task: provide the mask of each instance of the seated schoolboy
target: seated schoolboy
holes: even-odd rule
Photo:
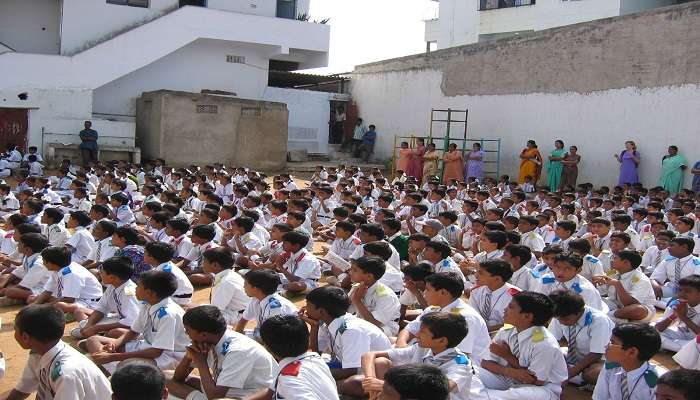
[[[591,281],[593,277],[605,274],[605,270],[602,262],[591,254],[591,246],[589,241],[584,239],[574,239],[569,242],[569,251],[583,258],[583,265],[580,275]]]
[[[365,257],[376,257],[380,258],[384,261],[385,271],[381,278],[378,281],[391,289],[397,296],[404,290],[403,277],[403,273],[399,270],[391,265],[388,261],[391,257],[393,253],[393,248],[388,242],[384,241],[377,241],[364,244],[364,251]]]
[[[231,223],[231,228],[228,230],[222,243],[226,247],[231,251],[237,254],[237,256],[247,257],[256,253],[264,246],[263,240],[256,235],[253,231],[255,224],[251,218],[245,217],[237,217]]]
[[[463,283],[457,274],[448,272],[429,275],[426,279],[426,287],[424,293],[425,298],[431,306],[423,310],[422,314],[400,331],[396,341],[396,347],[407,347],[416,336],[420,328],[420,322],[422,317],[432,312],[440,311],[458,313],[467,321],[468,332],[465,338],[457,347],[475,361],[479,360],[487,349],[489,340],[488,329],[484,320],[478,312],[461,298],[464,288]]]
[[[112,400],[131,400],[135,399],[144,400],[164,400],[168,398],[168,392],[166,386],[166,378],[162,371],[156,366],[147,362],[135,360],[133,361],[128,361],[120,365],[110,379],[112,391],[113,391]]]
[[[171,243],[155,242],[151,242],[146,245],[144,252],[143,261],[150,265],[154,266],[154,270],[164,271],[172,274],[176,278],[177,287],[175,291],[172,295],[174,302],[181,306],[186,306],[191,304],[192,296],[194,289],[189,279],[181,269],[171,261],[176,249]]]
[[[45,227],[44,232],[48,239],[50,246],[64,246],[66,243],[70,235],[66,229],[63,222],[64,220],[64,214],[60,209],[47,207],[44,210],[41,217],[41,222]]]
[[[63,313],[52,306],[44,305],[31,305],[19,311],[14,321],[15,339],[22,348],[30,351],[28,360],[19,380],[13,390],[7,395],[6,399],[13,400],[25,399],[36,391],[38,399],[110,399],[112,394],[109,381],[93,362],[71,346],[61,340],[65,327],[65,319]]]
[[[475,281],[474,275],[478,269],[479,263],[487,260],[500,259],[503,255],[503,249],[506,245],[508,240],[505,232],[497,231],[485,231],[479,236],[478,245],[481,251],[472,258],[468,258],[460,263],[460,267],[469,281],[468,288],[472,287]]]
[[[95,246],[87,257],[82,265],[89,269],[93,269],[101,265],[106,260],[114,256],[117,249],[112,243],[112,236],[116,230],[117,226],[114,222],[105,220],[97,222],[94,227],[92,233],[95,240]]]
[[[700,371],[688,369],[677,369],[664,374],[658,379],[656,390],[656,400],[690,400],[696,397],[700,390]]]
[[[646,249],[643,254],[642,267],[646,274],[650,275],[663,261],[669,257],[668,248],[671,240],[676,236],[674,232],[666,230],[660,230],[653,235],[653,242],[654,244]]]
[[[387,336],[392,337],[398,333],[398,320],[400,316],[400,305],[397,297],[393,290],[379,281],[384,274],[386,268],[385,261],[378,257],[362,257],[352,261],[349,273],[353,286],[349,294],[351,306],[348,312],[368,321],[382,329]]]
[[[464,281],[466,286],[467,282],[458,264],[451,258],[452,252],[451,248],[446,242],[432,240],[426,244],[423,254],[423,260],[433,263],[434,267],[434,272],[438,273],[441,272],[454,272],[461,276]]]
[[[386,234],[387,238],[386,240],[395,248],[399,255],[401,261],[408,261],[408,237],[401,232],[401,221],[394,218],[386,219],[382,222],[382,227]]]
[[[190,229],[190,224],[186,219],[182,218],[170,219],[166,224],[166,233],[173,238],[172,242],[176,247],[176,253],[173,260],[176,263],[182,262],[192,249],[193,248],[193,244],[187,234]]]
[[[132,226],[123,226],[115,229],[114,233],[112,236],[112,243],[115,248],[114,256],[130,258],[134,266],[134,273],[132,276],[132,281],[137,282],[140,276],[140,274],[153,268],[151,265],[144,261],[144,248],[139,245],[139,238],[138,233]]]
[[[519,400],[527,398],[555,400],[559,398],[562,391],[562,383],[568,378],[566,362],[556,339],[544,325],[551,319],[553,312],[553,302],[545,295],[533,292],[521,292],[514,296],[506,311],[504,318],[505,325],[494,337],[477,373],[486,390],[486,394],[492,399]]]
[[[607,296],[604,300],[610,310],[608,315],[615,323],[626,322],[635,322],[649,323],[655,315],[655,309],[653,304],[655,300],[654,292],[649,278],[643,273],[639,267],[642,257],[635,251],[622,249],[612,261],[612,268],[610,272],[616,272],[615,276],[603,275],[594,277],[594,283],[607,288]]]
[[[556,235],[551,244],[561,247],[564,252],[569,251],[569,243],[575,239],[574,235],[577,229],[577,224],[573,221],[565,220],[561,220],[556,223],[555,231]]]
[[[299,311],[293,303],[277,292],[280,282],[279,274],[269,270],[253,270],[244,275],[244,288],[245,294],[251,298],[242,315],[240,315],[234,330],[242,334],[248,321],[256,321],[256,326],[253,332],[253,337],[258,340],[259,336],[259,329],[265,320],[276,315],[296,314]]]
[[[678,286],[677,299],[671,302],[665,311],[663,316],[655,325],[656,330],[660,332],[662,343],[662,349],[678,352],[686,343],[695,340],[696,336],[700,333],[700,276],[696,275],[690,275],[680,280]]]
[[[172,378],[168,380],[167,386],[171,396],[180,399],[197,399],[240,398],[254,393],[273,384],[273,372],[278,365],[273,358],[260,344],[245,336],[228,329],[226,321],[219,309],[214,306],[204,305],[187,310],[182,319],[184,328],[192,342],[187,348],[185,355],[176,367]],[[189,376],[195,369],[198,376]]]
[[[401,319],[399,323],[401,328],[405,327],[406,321],[411,321],[421,314],[422,310],[430,306],[429,305],[423,294],[426,284],[425,279],[433,273],[432,266],[429,262],[421,262],[414,265],[410,265],[404,268],[403,273],[404,277],[403,280],[405,289],[399,297]]]
[[[128,330],[136,319],[140,309],[140,304],[136,297],[136,284],[130,279],[133,273],[133,265],[130,259],[123,257],[114,257],[104,261],[100,270],[101,281],[106,287],[104,294],[98,303],[94,306],[94,310],[87,320],[81,321],[79,325],[71,331],[71,336],[78,339],[86,338],[98,334],[104,334],[109,337],[117,338]]]
[[[596,309],[607,313],[609,310],[608,306],[603,302],[600,294],[591,282],[579,275],[583,262],[582,258],[571,253],[558,254],[552,269],[552,273],[542,276],[533,291],[547,295],[555,290],[572,290],[582,296],[585,300],[586,304]]]
[[[171,218],[170,212],[160,211],[152,214],[148,220],[146,227],[137,227],[141,237],[145,239],[145,241],[150,242],[156,241],[170,243],[172,239],[166,232],[167,223]]]
[[[95,242],[93,237],[87,229],[87,228],[92,222],[92,220],[87,213],[80,211],[70,212],[70,216],[66,226],[70,229],[73,229],[73,233],[65,244],[71,251],[72,255],[72,261],[79,264],[84,263],[95,245]]]
[[[675,362],[681,367],[685,369],[691,369],[700,370],[700,334],[695,339],[688,342],[672,357]]]
[[[271,400],[279,398],[291,399],[298,398],[338,400],[337,386],[328,366],[317,353],[309,351],[309,329],[304,321],[300,317],[293,315],[278,315],[270,318],[263,323],[260,331],[263,342],[266,348],[280,364],[272,374],[278,378],[267,387],[254,395],[247,397],[246,400]]]
[[[673,297],[677,294],[679,280],[687,276],[700,273],[700,258],[693,256],[694,246],[694,240],[690,238],[677,237],[671,240],[668,248],[670,256],[657,266],[650,276],[655,293],[657,298],[665,299]]]
[[[129,205],[129,198],[126,194],[122,192],[118,192],[110,197],[110,205],[115,209],[112,213],[112,219],[116,222],[119,227],[127,225],[131,225],[135,222],[135,218],[133,213]]]
[[[48,247],[42,251],[41,255],[45,268],[51,273],[43,291],[32,302],[38,304],[49,303],[65,313],[72,313],[76,321],[87,319],[102,296],[102,287],[97,278],[81,265],[71,261],[71,253],[67,247]]]
[[[364,245],[368,243],[379,241],[385,241],[385,233],[383,228],[378,224],[361,224],[359,230],[358,236],[362,244],[356,247],[355,251],[350,257],[350,259],[356,259],[364,256]],[[391,246],[392,255],[387,262],[396,269],[399,270],[401,266],[401,262],[399,254],[395,248]]]
[[[18,243],[18,249],[22,256],[22,264],[13,270],[8,276],[7,286],[0,290],[0,295],[4,296],[0,302],[1,305],[23,304],[29,302],[44,291],[44,287],[49,278],[50,274],[44,265],[41,256],[41,252],[48,246],[48,242],[45,236],[38,233],[26,233],[20,236]]]
[[[207,226],[211,227],[214,231],[214,236],[211,240],[216,244],[220,244],[224,235],[224,231],[217,222],[219,209],[217,204],[208,204],[199,212],[197,220],[193,221],[193,225],[200,226]]]
[[[420,400],[446,400],[450,397],[448,380],[440,369],[428,365],[410,364],[390,368],[384,375],[384,383],[381,392],[381,399],[386,400],[401,400],[405,399]]]
[[[249,257],[238,256],[235,260],[238,267],[247,267],[251,269],[256,269],[265,268],[272,269],[278,258],[283,257],[284,253],[282,238],[284,234],[293,230],[288,224],[283,223],[273,225],[270,231],[270,240],[253,255]]]
[[[606,364],[600,373],[592,396],[592,400],[607,400],[630,399],[651,400],[655,398],[655,391],[662,369],[648,362],[660,350],[661,340],[659,334],[654,328],[646,324],[632,323],[624,323],[614,328],[610,342],[606,349]]]
[[[190,341],[185,331],[182,320],[184,313],[183,309],[171,298],[177,288],[177,281],[172,273],[157,270],[142,273],[136,291],[137,297],[143,304],[136,319],[131,326],[129,330],[118,338],[110,338],[102,336],[95,336],[88,338],[85,347],[90,354],[95,363],[101,365],[110,373],[114,371],[118,362],[134,358],[153,360],[160,369],[174,369],[184,356]]]
[[[215,230],[211,225],[198,225],[193,228],[191,237],[193,246],[189,253],[183,259],[177,266],[189,277],[193,275],[196,277],[189,279],[193,284],[205,286],[211,285],[212,279],[210,275],[202,274],[202,255],[206,250],[219,246],[214,242]]]
[[[283,283],[282,287],[289,292],[294,293],[304,293],[313,289],[318,286],[318,280],[321,276],[319,260],[306,248],[307,244],[311,239],[308,235],[302,232],[293,231],[284,234],[282,238],[283,244],[283,248],[286,253],[284,257],[279,258],[276,265],[276,269]]]
[[[219,309],[226,320],[227,324],[235,326],[238,320],[248,304],[250,300],[244,289],[244,281],[243,277],[233,270],[234,262],[232,254],[223,248],[213,248],[204,252],[202,266],[203,272],[214,276],[213,283],[209,298],[209,303]]]
[[[508,263],[511,269],[512,275],[507,282],[521,290],[530,290],[537,284],[537,280],[540,276],[538,272],[532,270],[528,266],[532,257],[532,253],[527,246],[516,244],[508,244],[503,251],[502,260]],[[486,260],[489,261],[498,261],[496,260]]]
[[[615,231],[610,236],[610,240],[609,251],[602,253],[597,257],[603,266],[604,271],[607,273],[612,269],[612,261],[617,255],[620,251],[628,249],[631,239],[627,233],[623,232],[619,232]]]
[[[480,313],[487,325],[489,332],[494,332],[501,328],[504,324],[503,319],[506,307],[509,305],[513,295],[518,293],[522,290],[511,284],[507,283],[513,273],[511,267],[506,261],[498,260],[491,260],[479,263],[479,268],[476,274],[476,282],[477,286],[470,292],[469,304]]]
[[[410,347],[391,349],[386,351],[370,352],[363,355],[362,360],[364,375],[358,375],[350,379],[361,385],[362,390],[371,396],[380,392],[384,383],[383,379],[386,372],[391,366],[410,364],[424,364],[434,366],[440,369],[447,378],[451,399],[469,399],[472,388],[472,380],[479,380],[473,374],[473,366],[469,357],[462,352],[457,347],[467,334],[467,328],[466,321],[457,314],[442,312],[435,312],[425,316],[422,320],[420,329],[417,336],[417,343]],[[482,384],[476,383],[474,390],[477,394]]]
[[[520,244],[527,246],[537,258],[539,258],[545,246],[545,242],[541,235],[534,230],[538,225],[537,217],[525,216],[520,218],[518,225],[518,230],[521,235],[521,240]]]
[[[356,374],[361,366],[361,356],[367,352],[391,349],[391,342],[379,327],[367,321],[347,313],[350,303],[348,296],[341,288],[327,286],[316,288],[306,295],[306,306],[299,315],[310,325],[311,335],[310,347],[312,351],[319,353],[326,353],[331,355],[331,360],[328,365],[334,378],[338,381],[338,393],[353,395],[356,391],[354,385],[345,385],[345,379]]]
[[[563,339],[567,341],[568,349],[565,354],[568,370],[568,382],[578,385],[583,384],[595,384],[602,366],[602,357],[609,342],[614,323],[605,314],[586,305],[582,297],[572,291],[556,290],[549,295],[554,305],[554,317],[551,321],[548,328],[554,337],[559,341]]]

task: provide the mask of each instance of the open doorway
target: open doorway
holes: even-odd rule
[[[179,1],[179,5],[180,7],[189,6],[193,6],[206,7],[207,5],[207,0],[181,0]]]

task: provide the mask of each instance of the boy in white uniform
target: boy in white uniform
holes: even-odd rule
[[[172,295],[174,302],[182,306],[186,306],[190,304],[192,300],[192,296],[194,289],[189,279],[179,267],[173,264],[171,260],[175,252],[175,248],[172,244],[160,242],[152,242],[147,244],[144,250],[143,262],[156,267],[153,269],[171,273],[175,278],[177,283],[177,287],[175,291]]]
[[[343,289],[327,286],[312,290],[306,297],[307,304],[300,315],[311,327],[311,337],[318,340],[311,340],[310,347],[313,352],[326,352],[331,354],[331,360],[328,364],[332,375],[338,382],[338,394],[358,395],[353,384],[346,384],[345,379],[356,374],[361,366],[361,356],[367,352],[387,350],[391,347],[391,342],[378,326],[347,313],[350,303],[348,298]]]
[[[668,248],[671,239],[672,239],[676,236],[673,232],[666,230],[658,231],[654,236],[654,245],[646,249],[643,254],[642,267],[645,273],[649,275],[665,260],[669,257]]]
[[[95,245],[94,247],[83,264],[86,268],[91,269],[96,267],[106,260],[114,256],[117,249],[112,243],[112,236],[117,228],[115,222],[104,220],[96,223],[93,229],[92,234],[95,240]]]
[[[74,212],[71,212],[67,225],[68,229],[74,229],[74,234],[66,241],[66,246],[72,250],[72,260],[79,264],[83,264],[87,259],[95,245],[94,239],[87,229],[87,228],[92,222],[92,221],[89,215],[83,211],[78,211]]]
[[[45,208],[42,214],[41,223],[45,225],[45,233],[49,241],[50,246],[64,246],[66,243],[70,235],[63,224],[64,214],[57,208]]]
[[[607,313],[609,310],[608,306],[603,302],[600,294],[591,282],[579,275],[584,261],[579,256],[570,253],[556,255],[555,263],[552,267],[552,273],[541,277],[539,283],[533,291],[547,295],[555,290],[572,290],[582,296],[586,301],[589,306]]]
[[[307,244],[311,239],[308,235],[297,231],[292,231],[284,234],[282,238],[284,251],[289,255],[286,259],[284,257],[280,257],[277,263],[277,270],[284,278],[282,280],[284,289],[293,293],[305,293],[317,287],[319,279],[321,275],[319,261],[311,252],[306,249]]]
[[[700,276],[696,275],[690,275],[680,280],[676,299],[669,304],[661,319],[655,325],[656,330],[660,332],[662,343],[662,349],[673,351],[678,351],[687,343],[693,341],[700,332]]]
[[[36,392],[39,399],[110,399],[112,394],[109,381],[95,364],[89,359],[61,340],[65,327],[65,320],[62,312],[53,307],[45,305],[31,305],[19,311],[14,322],[16,340],[22,348],[30,350],[29,358],[20,378],[14,389],[8,394],[7,399],[27,399],[31,393]]]
[[[520,400],[525,398],[555,400],[559,399],[562,391],[562,383],[568,378],[566,362],[557,341],[544,325],[552,317],[553,304],[547,296],[533,292],[522,292],[515,295],[507,309],[504,319],[507,325],[498,332],[491,343],[490,349],[478,369],[478,375],[486,388],[486,392],[489,398],[504,400]]]
[[[94,336],[88,339],[85,346],[95,363],[102,365],[107,371],[114,372],[118,362],[133,358],[143,358],[153,360],[160,369],[173,369],[185,355],[186,348],[190,345],[190,341],[185,332],[182,320],[185,311],[170,298],[177,288],[177,282],[173,274],[163,271],[153,270],[142,273],[136,290],[137,298],[144,303],[136,319],[128,332],[116,339],[99,336]]]
[[[176,247],[176,252],[173,258],[174,262],[180,262],[187,256],[192,249],[193,245],[190,239],[187,235],[190,229],[190,225],[188,221],[182,217],[178,219],[171,219],[166,224],[166,233],[173,238],[172,242]]]
[[[297,314],[298,310],[296,306],[284,297],[277,293],[280,282],[279,275],[270,270],[262,269],[249,271],[244,278],[244,288],[245,292],[251,299],[237,323],[235,329],[238,333],[243,333],[247,322],[252,320],[256,320],[256,326],[252,335],[254,339],[259,339],[259,329],[265,320],[275,315]]]
[[[539,258],[545,246],[545,240],[535,230],[538,225],[537,217],[527,216],[519,218],[518,229],[521,235],[521,244],[529,247],[535,256]]]
[[[463,316],[467,322],[468,332],[464,340],[459,344],[458,348],[467,355],[477,365],[489,345],[488,328],[483,318],[474,308],[461,299],[464,288],[463,283],[457,274],[446,272],[431,275],[426,278],[426,288],[424,292],[424,296],[428,303],[434,305],[423,310],[422,314],[408,324],[399,334],[396,341],[396,347],[407,347],[419,331],[421,317],[429,313],[439,311],[457,313]]]
[[[501,328],[504,323],[503,319],[506,307],[510,304],[512,296],[522,291],[515,286],[507,283],[512,275],[512,271],[511,267],[507,262],[500,260],[490,260],[481,263],[476,274],[476,279],[477,286],[470,293],[469,304],[481,314],[487,325],[489,332],[494,332]]]
[[[670,257],[656,267],[650,276],[655,293],[657,298],[665,299],[675,296],[678,288],[678,281],[686,276],[700,274],[700,258],[693,256],[694,244],[693,239],[676,237],[670,241],[669,250]]]
[[[266,347],[279,363],[273,375],[278,377],[266,388],[261,390],[255,395],[248,398],[250,400],[271,400],[280,398],[291,399],[318,399],[339,400],[335,382],[328,366],[323,360],[318,353],[309,351],[309,331],[305,322],[295,315],[281,315],[272,317],[265,321],[260,330],[262,339]]]
[[[102,286],[95,276],[82,266],[71,261],[70,249],[64,247],[49,247],[42,251],[41,255],[46,269],[52,271],[42,293],[33,302],[37,304],[50,303],[62,311],[72,313],[77,321],[82,321],[88,317],[102,296]]]
[[[219,309],[214,306],[204,305],[187,311],[183,317],[183,323],[192,343],[187,349],[185,356],[180,362],[168,384],[170,395],[175,398],[191,400],[204,400],[218,398],[240,398],[251,395],[272,383],[273,379],[272,373],[278,365],[271,355],[259,344],[247,337],[228,329],[226,322]],[[196,368],[198,377],[189,375]]]
[[[212,274],[214,278],[209,300],[210,304],[219,308],[228,325],[236,326],[235,325],[251,299],[246,295],[244,288],[244,281],[243,277],[233,270],[234,261],[231,253],[223,248],[213,248],[204,252],[202,267],[205,273]]]
[[[396,295],[391,289],[379,281],[385,272],[386,266],[385,261],[377,257],[363,257],[353,260],[349,272],[350,277],[354,285],[349,294],[351,306],[348,312],[368,321],[381,328],[388,337],[396,336],[399,330],[398,321],[400,314],[400,304]]]
[[[29,303],[36,296],[44,291],[44,287],[50,276],[50,272],[44,267],[41,252],[49,245],[46,237],[38,233],[26,233],[19,237],[18,250],[22,255],[22,264],[14,269],[9,276],[8,282],[10,285],[0,290],[0,293],[6,297],[2,300],[4,305]]]

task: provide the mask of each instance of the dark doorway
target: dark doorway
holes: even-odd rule
[[[295,19],[297,18],[296,11],[296,0],[277,0],[277,7],[276,16],[280,18]]]
[[[8,108],[0,108],[0,149],[5,150],[8,144],[13,144],[20,147],[22,151],[26,151],[28,126],[28,109]]]
[[[179,1],[180,7],[189,6],[193,6],[206,7],[207,5],[207,0],[181,0]]]

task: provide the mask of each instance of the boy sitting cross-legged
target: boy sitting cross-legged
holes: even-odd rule
[[[520,292],[520,289],[513,285],[507,283],[513,272],[510,265],[506,262],[501,260],[482,261],[476,274],[477,281],[477,285],[470,293],[469,304],[480,313],[486,322],[489,332],[495,332],[503,326],[503,318],[506,308],[514,295]]]
[[[214,279],[209,298],[210,304],[215,306],[219,309],[229,325],[235,325],[251,299],[246,294],[244,288],[244,281],[243,277],[233,270],[234,260],[232,254],[224,248],[214,248],[206,251],[203,255],[203,260],[202,267],[204,272],[213,275]]]
[[[700,334],[700,276],[696,275],[690,275],[679,280],[678,285],[677,299],[673,300],[669,305],[660,321],[655,324],[656,330],[660,332],[662,343],[662,349],[678,352],[685,345],[690,342],[695,340],[696,335]]]

